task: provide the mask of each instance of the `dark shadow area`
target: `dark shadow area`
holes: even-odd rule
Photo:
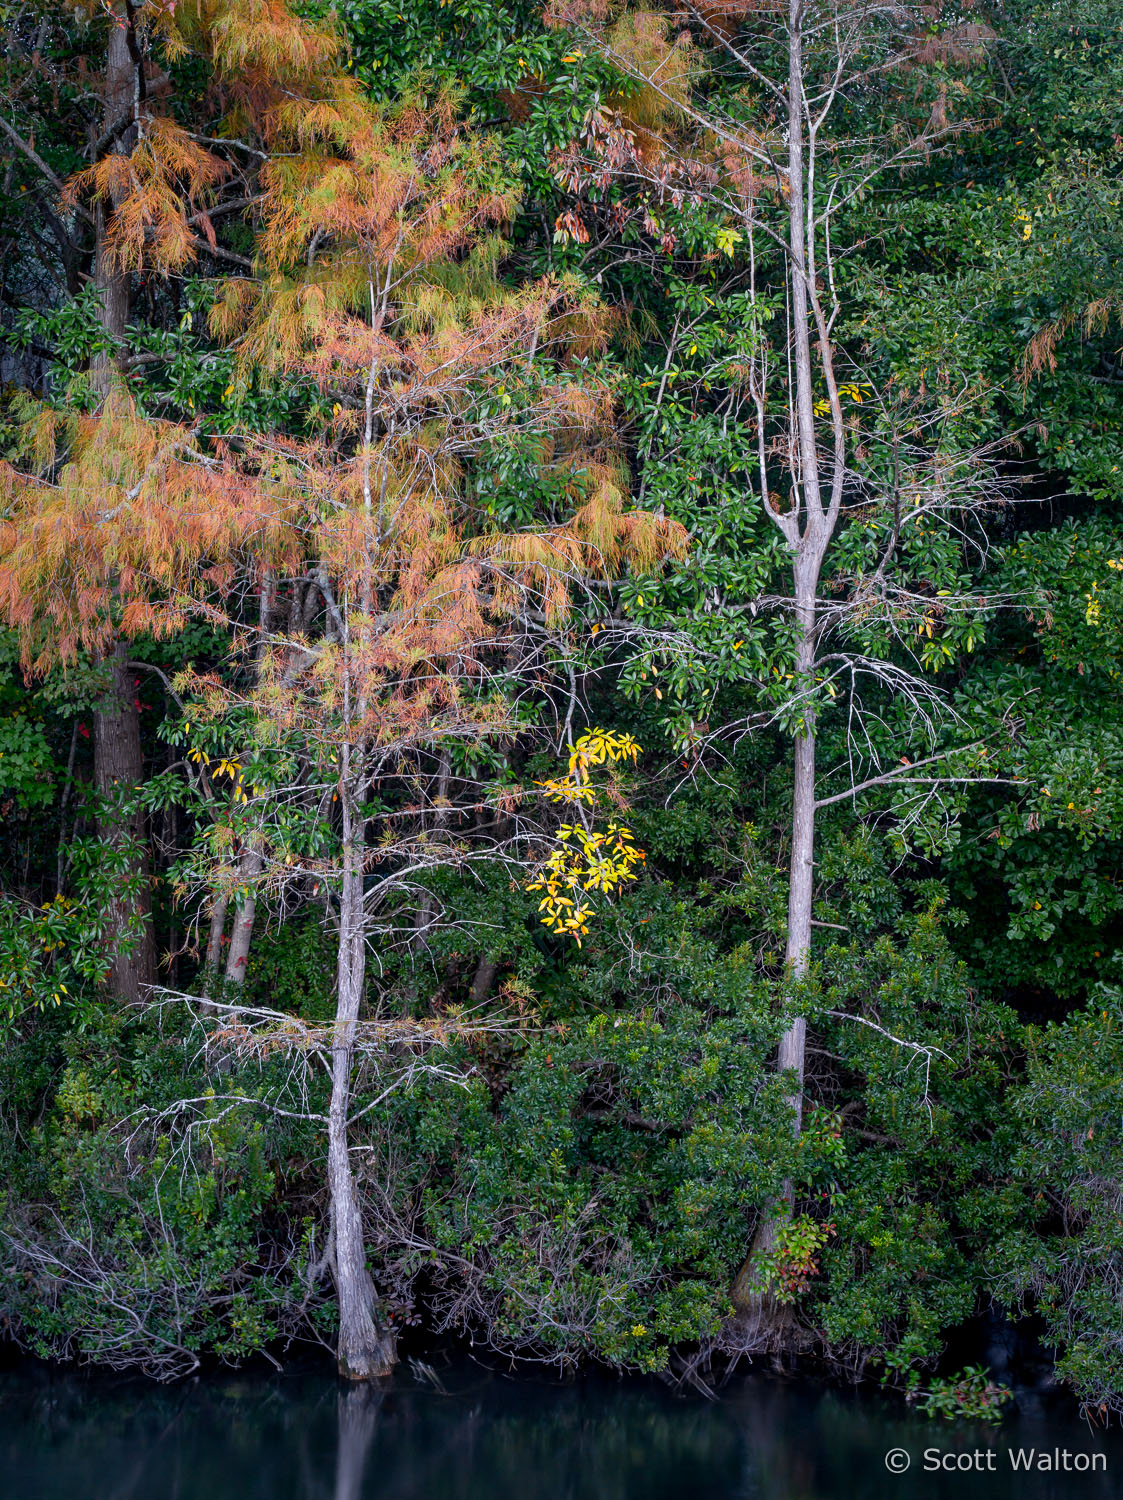
[[[0,1463],[4,1494],[26,1500],[640,1500],[855,1500],[894,1495],[936,1500],[1103,1500],[1121,1493],[1123,1434],[1093,1431],[1073,1414],[1029,1397],[1000,1428],[926,1422],[898,1404],[806,1380],[734,1379],[717,1402],[674,1396],[654,1382],[587,1377],[567,1382],[503,1377],[458,1358],[442,1368],[403,1372],[384,1386],[345,1387],[317,1373],[201,1377],[174,1387],[60,1373],[30,1364],[0,1376]],[[911,1457],[907,1474],[887,1473],[885,1454],[896,1447]],[[1012,1471],[1010,1449],[1035,1454],[1030,1470]],[[926,1471],[926,1449],[959,1467]],[[1059,1464],[1046,1471],[1035,1466],[1045,1451]],[[962,1466],[982,1454],[982,1470]],[[1073,1468],[1077,1454],[1089,1467]]]

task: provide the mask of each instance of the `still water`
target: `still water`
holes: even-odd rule
[[[169,1388],[134,1381],[62,1375],[32,1365],[0,1375],[0,1495],[10,1500],[695,1500],[954,1500],[1091,1500],[1123,1496],[1123,1435],[1091,1429],[1066,1407],[1048,1411],[1032,1402],[998,1428],[927,1422],[888,1402],[809,1383],[750,1377],[731,1384],[716,1402],[674,1396],[655,1383],[586,1378],[568,1383],[505,1377],[459,1359],[437,1370],[440,1389],[421,1371],[404,1370],[385,1391],[342,1389],[325,1373],[204,1377]],[[1034,1467],[1013,1470],[1011,1451]],[[1052,1470],[1037,1468],[1042,1452],[1055,1464]]]

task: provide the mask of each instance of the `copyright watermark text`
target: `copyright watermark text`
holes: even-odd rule
[[[951,1450],[930,1447],[923,1450],[918,1467],[925,1472],[948,1472],[995,1473],[1001,1470],[1033,1472],[1103,1473],[1107,1471],[1107,1454],[1079,1450],[1022,1448]],[[913,1465],[913,1455],[906,1449],[899,1447],[888,1450],[884,1458],[885,1467],[893,1474],[905,1474]]]

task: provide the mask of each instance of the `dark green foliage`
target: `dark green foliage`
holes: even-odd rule
[[[732,1288],[760,1219],[792,1188],[770,1286],[790,1307],[793,1346],[905,1390],[933,1415],[991,1415],[1002,1398],[984,1371],[932,1376],[949,1336],[991,1301],[1043,1318],[1061,1378],[1089,1406],[1123,1406],[1123,1010],[1123,525],[1122,45],[1115,0],[1013,0],[985,46],[940,53],[966,12],[924,13],[932,59],[853,93],[845,119],[859,133],[915,138],[937,106],[953,128],[924,157],[863,186],[841,216],[839,341],[855,476],[822,591],[841,611],[876,571],[891,525],[872,502],[905,451],[941,459],[966,490],[985,472],[987,500],[954,526],[902,522],[895,599],[846,616],[832,647],[926,684],[923,713],[874,674],[806,684],[818,712],[821,796],[811,975],[797,988],[785,976],[793,651],[782,536],[752,496],[757,434],[743,368],[782,322],[786,291],[765,237],[751,248],[709,201],[662,201],[625,173],[576,189],[555,158],[638,88],[575,32],[544,24],[540,6],[484,0],[349,0],[338,9],[355,77],[381,101],[451,87],[464,115],[498,133],[522,198],[493,256],[508,288],[564,271],[566,297],[598,307],[602,334],[546,360],[528,348],[521,399],[532,405],[548,379],[615,402],[604,466],[631,475],[633,496],[690,531],[686,558],[580,599],[533,664],[496,663],[494,685],[522,729],[501,742],[447,742],[447,802],[417,840],[519,831],[530,859],[544,780],[587,724],[634,732],[646,754],[612,785],[647,860],[643,878],[601,909],[582,949],[544,929],[517,860],[423,872],[400,899],[371,953],[365,1019],[444,1025],[470,1011],[495,1023],[398,1088],[393,1048],[356,1081],[352,1143],[374,1278],[398,1316],[541,1360],[659,1371],[731,1347]],[[280,1116],[322,1114],[326,1073],[281,1049],[237,1067],[221,1049],[226,1017],[172,996],[224,993],[201,965],[218,860],[234,906],[252,818],[190,753],[230,756],[277,795],[274,881],[262,883],[242,1002],[314,1027],[332,1023],[337,896],[320,874],[341,833],[330,785],[300,783],[300,724],[263,744],[248,714],[220,706],[253,672],[246,643],[202,622],[164,641],[134,640],[146,778],[117,804],[144,813],[162,987],[140,1011],[114,1011],[103,990],[108,920],[137,878],[126,844],[99,841],[89,723],[106,693],[106,671],[84,658],[42,678],[23,670],[13,635],[0,636],[0,1295],[11,1332],[34,1351],[178,1375],[209,1354],[231,1361],[327,1330],[320,1121]],[[214,266],[136,283],[128,387],[142,413],[194,426],[207,443],[281,432],[294,447],[340,417],[331,386],[249,367],[208,330]],[[3,300],[4,343],[34,389],[75,414],[98,404],[90,363],[113,351],[85,268],[40,251],[49,227],[26,155],[15,154],[0,192],[19,269]],[[479,532],[556,523],[591,479],[526,419],[466,459],[465,489]],[[20,127],[61,177],[79,167],[74,86],[52,99],[13,47]],[[699,99],[764,133],[775,125],[769,104],[699,31],[693,55]],[[809,1020],[805,1130],[795,1139],[775,1043],[797,1011]],[[844,795],[870,766],[908,767],[938,752],[952,780],[931,800],[898,787]],[[268,601],[290,629],[318,584],[250,572],[239,604],[249,625]],[[201,62],[175,64],[176,110],[203,129],[212,109]],[[4,391],[0,443],[8,459],[26,458],[29,398]],[[252,205],[223,219],[222,244],[248,274],[256,226]],[[213,672],[217,707],[203,722],[178,697],[187,667]],[[82,55],[90,29],[57,16],[46,49],[57,68]],[[372,795],[371,815],[413,816],[405,777]],[[587,215],[587,238],[562,228],[565,214]]]
[[[332,957],[329,928],[324,921],[303,917],[287,920],[278,915],[261,935],[246,976],[245,994],[249,1002],[300,1015],[311,1020],[326,1020],[331,1017]]]
[[[1044,1316],[1048,1339],[1059,1349],[1058,1375],[1070,1382],[1089,1406],[1105,1410],[1117,1404],[1123,1360],[1123,1319],[1120,1296],[1123,1274],[1123,1165],[1119,1125],[1123,1096],[1123,1015],[1118,988],[1102,986],[1086,1008],[1061,1026],[1055,1024],[1029,1032],[1026,1078],[1010,1099],[1017,1131],[1012,1164],[1019,1181],[1033,1198],[1033,1217],[1011,1227],[1001,1243],[997,1266],[1008,1294],[1028,1299]]]
[[[1010,1389],[994,1382],[983,1367],[968,1366],[952,1378],[935,1378],[922,1390],[918,1381],[909,1389],[909,1399],[915,1401],[918,1410],[928,1417],[938,1417],[949,1420],[999,1421],[1012,1397]]]
[[[126,1368],[135,1366],[164,1379],[187,1373],[208,1353],[233,1362],[308,1327],[309,1291],[298,1280],[304,1257],[303,1228],[277,1209],[277,1155],[296,1144],[264,1129],[252,1108],[232,1109],[216,1097],[205,1137],[174,1130],[176,1100],[213,1087],[191,1064],[194,1046],[154,1022],[103,1012],[87,1015],[83,1028],[67,1032],[56,1019],[26,1040],[10,1044],[3,1063],[7,1107],[39,1117],[20,1143],[6,1138],[4,1159],[2,1296],[13,1334],[36,1353]]]

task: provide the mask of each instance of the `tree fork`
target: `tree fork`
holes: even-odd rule
[[[811,952],[816,800],[815,765],[814,673],[816,661],[816,603],[820,572],[838,514],[840,431],[835,423],[835,476],[829,508],[824,511],[814,413],[815,396],[811,328],[814,294],[810,276],[815,252],[813,214],[808,214],[806,145],[814,157],[814,133],[805,143],[804,112],[803,0],[790,0],[788,27],[788,275],[791,291],[790,335],[795,382],[792,443],[794,514],[781,522],[793,556],[794,605],[799,631],[795,676],[807,703],[793,747],[793,799],[786,960],[787,979],[797,987],[809,970]],[[778,1344],[791,1315],[769,1293],[757,1290],[760,1262],[775,1250],[781,1218],[794,1205],[794,1184],[786,1179],[779,1200],[766,1211],[730,1292],[735,1308],[742,1317],[755,1318],[767,1343]],[[780,1037],[776,1064],[781,1073],[794,1075],[796,1085],[788,1096],[794,1138],[801,1136],[806,1045],[806,1020],[798,1016]],[[818,346],[833,397],[834,385],[829,349],[823,337]]]
[[[226,984],[243,985],[251,946],[257,907],[256,883],[265,865],[260,833],[249,837],[239,863],[239,877],[244,890],[237,903],[230,939],[224,978]]]

